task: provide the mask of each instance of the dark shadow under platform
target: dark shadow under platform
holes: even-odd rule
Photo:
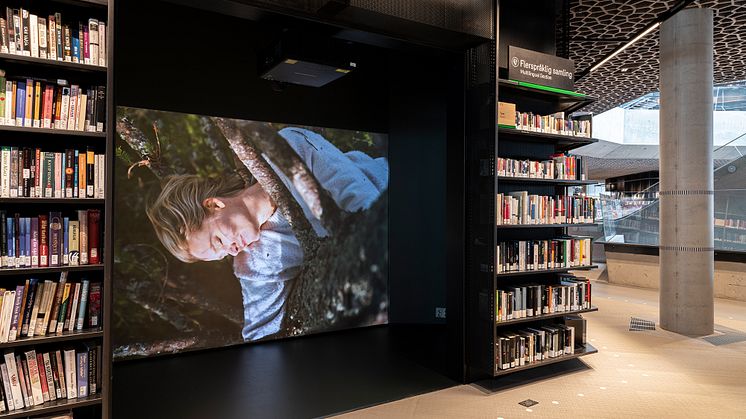
[[[444,354],[433,348],[442,348],[443,335],[438,328],[402,327],[385,326],[339,332],[307,337],[140,360],[116,362],[113,368],[113,419],[137,418],[142,419],[177,418],[181,419],[284,418],[304,418],[324,416],[361,408],[453,386],[458,383],[435,371],[443,365]],[[427,359],[417,358],[428,353],[433,355]]]

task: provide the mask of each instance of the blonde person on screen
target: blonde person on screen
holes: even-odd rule
[[[237,174],[227,174],[213,179],[193,175],[177,175],[165,179],[161,192],[147,209],[147,214],[160,241],[167,250],[183,262],[213,261],[232,256],[234,273],[241,284],[244,310],[244,325],[241,333],[245,340],[257,340],[280,331],[289,284],[300,272],[303,256],[302,249],[289,224],[277,209],[267,193],[257,182],[247,186]],[[303,128],[288,127],[278,131],[305,163],[319,182],[342,210],[351,211],[369,208],[388,186],[388,164],[385,158],[373,158],[359,151],[343,153],[319,134]],[[317,234],[324,237],[327,233],[287,178],[269,161],[272,167],[300,204]]]

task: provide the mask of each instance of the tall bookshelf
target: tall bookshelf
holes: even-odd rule
[[[507,369],[500,369],[497,364],[497,345],[502,334],[528,327],[535,328],[563,323],[565,316],[597,311],[595,306],[564,312],[545,313],[537,316],[498,321],[496,311],[496,293],[498,289],[524,285],[551,285],[559,283],[559,275],[596,268],[592,263],[586,266],[522,271],[498,272],[496,251],[498,243],[514,240],[546,240],[567,236],[567,228],[579,224],[519,225],[498,225],[496,221],[499,213],[495,200],[496,194],[523,191],[539,195],[569,195],[568,188],[597,183],[590,180],[569,180],[518,178],[497,175],[496,162],[498,157],[541,161],[549,159],[550,155],[567,151],[598,141],[590,138],[526,131],[497,124],[498,101],[514,103],[518,111],[546,115],[558,112],[572,113],[593,102],[595,98],[578,93],[498,78],[495,42],[471,49],[467,55],[468,81],[466,88],[467,130],[467,253],[466,313],[467,317],[466,340],[466,376],[469,381],[487,380],[584,356],[598,351],[590,344],[574,345],[574,352]],[[576,330],[576,334],[586,331]]]
[[[97,393],[83,397],[59,399],[0,413],[0,419],[34,417],[72,412],[74,418],[110,418],[110,315],[112,299],[111,270],[112,257],[111,242],[113,135],[113,84],[112,80],[113,54],[113,3],[108,0],[46,0],[35,2],[12,0],[4,3],[0,13],[5,18],[5,7],[16,8],[24,7],[42,17],[59,11],[67,22],[87,21],[90,17],[106,22],[106,66],[52,60],[0,52],[0,69],[4,70],[8,78],[26,78],[46,80],[64,79],[82,86],[106,86],[106,118],[104,132],[95,132],[0,125],[0,146],[28,147],[60,152],[66,149],[92,150],[99,154],[105,154],[105,194],[102,198],[0,197],[0,207],[9,214],[20,213],[24,216],[34,216],[55,211],[70,213],[77,210],[96,209],[101,211],[101,263],[75,266],[0,268],[0,287],[12,289],[31,278],[58,282],[61,272],[67,272],[68,282],[79,282],[84,278],[101,283],[101,321],[98,327],[84,327],[81,331],[47,332],[44,336],[21,337],[11,342],[0,343],[0,352],[7,353],[13,351],[17,354],[33,349],[40,353],[57,350],[80,348],[85,342],[101,346],[101,357],[98,366],[101,372],[101,383]]]

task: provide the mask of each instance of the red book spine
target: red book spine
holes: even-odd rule
[[[100,252],[101,250],[99,246],[100,224],[100,210],[93,209],[88,211],[88,230],[89,260],[89,264],[96,264],[100,263]]]
[[[46,372],[44,366],[44,362],[42,353],[37,353],[37,367],[41,384],[42,389],[42,393],[48,394],[44,401],[46,401],[50,399],[49,395],[49,391],[48,384],[46,377]]]
[[[49,266],[49,254],[48,231],[48,219],[47,215],[39,215],[39,251],[40,261],[39,266]]]

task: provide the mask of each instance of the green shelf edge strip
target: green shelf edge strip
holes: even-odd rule
[[[509,80],[512,82],[524,87],[527,87],[536,89],[541,90],[570,95],[582,98],[587,98],[587,96],[583,94],[563,89],[546,86],[541,85],[528,82],[519,81],[513,80]]]
[[[515,129],[517,128],[515,126],[500,124],[498,124],[499,129],[500,128]]]

